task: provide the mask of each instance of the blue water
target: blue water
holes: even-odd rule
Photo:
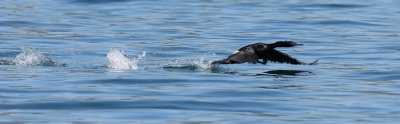
[[[391,123],[396,124],[400,122],[400,35],[400,2],[396,0],[355,1],[341,0],[314,0],[310,1],[292,0],[284,2],[276,0],[130,0],[0,0],[0,59],[15,62],[26,62],[22,64],[0,64],[0,123],[18,124],[23,123],[214,123],[313,123],[317,124],[358,123]],[[217,67],[210,67],[209,62],[226,57],[239,48],[248,44],[259,42],[271,43],[278,40],[293,40],[305,45],[297,47],[278,49],[304,62],[310,62],[320,58],[318,65],[294,65],[271,63],[266,65],[256,64],[224,65]],[[67,67],[53,66],[37,66],[33,62],[39,60],[45,56],[55,62],[66,63]],[[31,54],[23,54],[28,49],[32,49]]]

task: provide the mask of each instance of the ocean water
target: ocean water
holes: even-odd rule
[[[299,0],[163,0],[0,0],[0,123],[14,124],[49,123],[182,123],[191,124],[214,123],[240,124],[247,123],[299,123],[332,124],[375,123],[396,124],[400,122],[400,28],[400,2],[396,0],[355,1],[341,0],[311,0],[307,1]],[[302,61],[309,62],[319,59],[318,65],[294,65],[271,63],[266,65],[256,64],[246,64],[210,66],[210,62],[224,58],[242,46],[258,42],[272,43],[279,40],[293,40],[304,45],[280,50]]]

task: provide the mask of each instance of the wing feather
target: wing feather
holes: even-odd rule
[[[271,50],[268,50],[267,54],[264,55],[262,59],[269,61],[282,63],[297,64],[304,64],[304,63],[294,58],[293,58],[286,54],[274,49],[269,49]]]
[[[246,63],[244,62],[252,63],[254,64],[259,62],[259,60],[257,59],[259,59],[256,55],[248,53],[246,53],[241,51],[239,52],[238,52],[229,56],[228,58],[229,62],[233,64],[236,63]]]

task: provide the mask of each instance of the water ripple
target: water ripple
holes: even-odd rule
[[[378,24],[370,23],[357,21],[343,20],[323,20],[325,21],[320,21],[314,22],[314,24],[327,25],[350,25],[355,26],[353,25],[368,26],[384,26],[386,25]]]
[[[308,4],[298,5],[294,5],[297,7],[301,7],[314,8],[318,8],[335,9],[345,9],[360,8],[369,7],[369,5],[357,4],[350,4],[346,3],[348,4],[332,3],[321,3],[317,4]]]
[[[0,109],[4,110],[11,109],[22,109],[41,110],[45,109],[56,110],[75,110],[73,109],[81,110],[104,109],[141,109],[145,108],[152,109],[166,109],[189,110],[215,111],[238,112],[261,112],[273,110],[293,111],[297,109],[289,107],[284,107],[280,105],[272,103],[245,102],[241,101],[228,101],[222,102],[200,101],[92,101],[94,102],[87,101],[75,102],[77,101],[69,102],[58,102],[36,103],[9,104],[1,104]],[[271,106],[268,108],[263,108],[263,106]],[[248,107],[242,107],[246,105]]]

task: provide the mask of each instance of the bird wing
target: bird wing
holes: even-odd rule
[[[265,61],[266,60],[274,62],[284,63],[295,64],[304,64],[304,63],[294,58],[293,58],[286,54],[274,49],[272,49],[268,51],[267,54],[263,55],[263,58],[261,58]]]
[[[229,56],[228,59],[227,59],[230,64],[243,63],[247,62],[255,64],[255,63],[259,63],[261,61],[257,60],[259,59],[255,54],[247,53],[240,51],[236,53]]]

